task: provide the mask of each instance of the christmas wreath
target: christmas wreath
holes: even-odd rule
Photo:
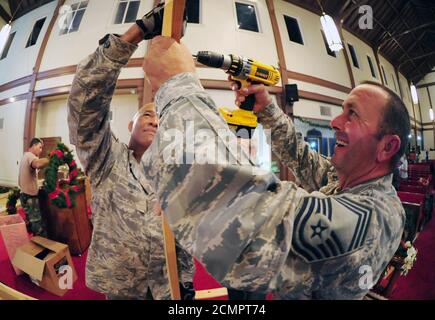
[[[76,195],[80,190],[77,179],[78,173],[76,162],[74,161],[72,153],[63,143],[58,143],[57,149],[52,151],[49,156],[50,160],[48,165],[45,170],[45,175],[44,188],[47,193],[51,203],[59,208],[71,208],[75,206],[75,199]],[[66,164],[69,168],[68,177],[65,183],[60,186],[58,178],[58,167]]]
[[[16,188],[13,188],[9,193],[6,206],[6,210],[9,215],[12,215],[17,213],[16,203],[20,196],[20,189]]]

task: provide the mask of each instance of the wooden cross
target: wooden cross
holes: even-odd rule
[[[179,300],[181,299],[178,274],[177,261],[174,236],[163,214],[162,213],[162,218],[164,239],[164,243],[166,262],[172,300]],[[178,43],[182,35],[185,5],[185,0],[170,0],[165,2],[162,32],[162,36],[173,37]]]

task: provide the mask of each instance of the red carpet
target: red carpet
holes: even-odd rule
[[[397,286],[389,299],[435,299],[435,253],[433,248],[435,247],[435,219],[432,219],[419,236],[415,244],[418,251],[417,259],[412,270],[405,276],[400,277],[398,281]],[[32,283],[29,279],[27,275],[16,276],[9,261],[2,237],[0,235],[0,281],[12,288],[37,299],[46,300],[101,300],[105,299],[104,295],[95,292],[89,289],[85,285],[85,271],[86,253],[80,257],[73,257],[73,261],[78,275],[78,279],[74,284],[74,288],[70,290],[62,297],[51,294]],[[205,271],[201,264],[196,262],[197,271],[194,277],[194,284],[195,290],[203,290],[222,287],[219,283]],[[227,300],[227,296],[214,299]]]
[[[408,273],[406,276],[401,276],[397,282],[397,286],[392,293],[390,297],[391,300],[434,300],[435,298],[435,218],[432,218],[430,222],[425,226],[415,242],[414,246],[418,251],[417,258],[412,269]]]
[[[72,259],[77,272],[78,278],[74,285],[73,289],[68,291],[63,297],[59,297],[48,292],[32,283],[27,275],[16,276],[8,257],[5,246],[3,242],[3,238],[0,235],[0,282],[2,282],[8,286],[18,291],[40,300],[105,300],[105,296],[92,290],[87,288],[85,284],[85,268],[87,251],[81,256],[73,256]],[[219,283],[205,271],[204,267],[195,260],[197,271],[194,277],[194,286],[195,290],[204,290],[222,287]],[[216,299],[223,300],[227,300],[227,296],[215,298]]]

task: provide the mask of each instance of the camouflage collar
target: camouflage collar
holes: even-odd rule
[[[386,175],[369,180],[352,187],[344,190],[338,191],[341,192],[355,193],[360,193],[365,190],[375,188],[382,191],[387,192],[391,190],[392,186],[392,182],[393,174],[391,173]]]

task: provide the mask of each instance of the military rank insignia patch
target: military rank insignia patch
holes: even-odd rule
[[[346,196],[328,197],[323,198],[315,197],[305,197],[302,204],[296,214],[293,233],[292,246],[294,251],[308,262],[313,262],[328,259],[346,254],[360,248],[364,243],[371,218],[372,210],[369,206],[360,203]]]

